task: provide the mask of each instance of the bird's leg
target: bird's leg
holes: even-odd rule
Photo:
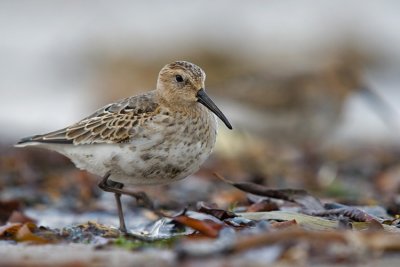
[[[121,203],[121,195],[128,195],[135,198],[141,205],[149,209],[157,213],[159,212],[155,211],[153,203],[147,195],[146,193],[142,192],[136,192],[128,190],[123,190],[123,184],[107,179],[111,176],[109,171],[102,179],[98,185],[103,191],[110,192],[114,193],[117,205],[120,223],[120,230],[125,233],[127,232]]]
[[[125,186],[121,183],[116,182],[109,180],[108,179],[110,175],[110,172],[107,172],[106,174],[98,185],[103,191],[109,192],[113,192],[115,197],[116,202],[118,211],[120,226],[119,228],[121,232],[126,233],[127,233],[127,230],[125,222],[122,208],[121,197],[121,193],[115,192],[115,190],[120,190]]]
[[[118,212],[120,226],[119,228],[121,232],[126,233],[127,233],[127,229],[125,223],[124,216],[122,208],[121,199],[121,194],[117,193],[114,194],[116,200]]]
[[[146,193],[141,191],[137,192],[125,189],[122,189],[123,185],[123,184],[109,180],[106,182],[105,186],[101,183],[104,181],[104,177],[102,182],[100,182],[99,187],[103,190],[109,192],[111,192],[122,195],[127,195],[135,198],[140,205],[154,211],[154,205],[153,203],[147,195]],[[117,186],[122,184],[122,187]],[[110,187],[110,183],[111,181],[112,185]]]

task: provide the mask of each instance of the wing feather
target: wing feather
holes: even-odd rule
[[[132,128],[143,127],[143,123],[150,117],[155,116],[159,110],[159,107],[155,100],[155,95],[153,91],[146,94],[124,99],[113,104],[110,104],[98,110],[90,116],[87,117],[77,123],[63,129],[54,132],[22,139],[19,144],[28,142],[51,143],[70,143],[75,145],[109,143],[122,143],[135,137],[135,133],[141,132],[137,129]]]

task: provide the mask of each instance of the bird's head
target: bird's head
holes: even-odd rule
[[[164,66],[161,70],[158,77],[157,85],[157,89],[165,100],[171,105],[189,107],[195,105],[201,104],[205,106],[222,120],[229,129],[233,129],[228,120],[215,104],[208,96],[205,91],[205,85],[206,73],[199,67],[192,63],[184,61],[177,61]]]

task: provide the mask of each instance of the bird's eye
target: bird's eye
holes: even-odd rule
[[[180,75],[176,75],[175,78],[177,82],[183,82],[183,77]]]

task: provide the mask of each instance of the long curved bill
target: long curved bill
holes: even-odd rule
[[[197,94],[197,101],[206,107],[222,120],[227,127],[227,128],[232,129],[232,127],[230,123],[223,113],[222,113],[212,100],[209,98],[204,89],[200,89]]]

